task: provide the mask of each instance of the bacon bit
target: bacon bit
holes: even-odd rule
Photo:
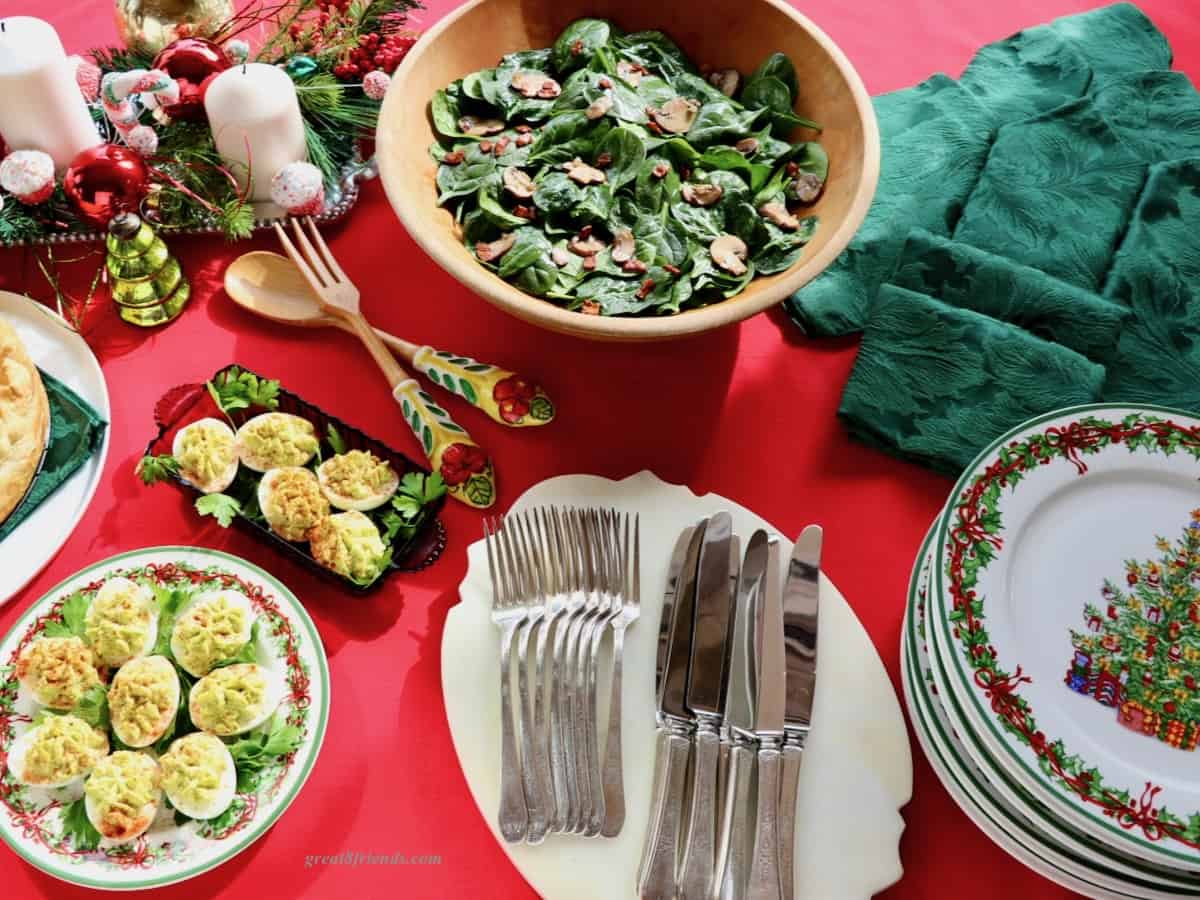
[[[601,309],[599,304],[593,300],[587,299],[582,302],[580,310],[581,313],[589,315],[600,315]]]
[[[655,178],[662,179],[672,170],[669,164],[664,162],[656,165],[652,170],[652,174]]]
[[[793,161],[788,163],[785,168],[786,174],[791,177],[794,177],[800,172],[799,164]]]
[[[692,174],[692,168],[685,168],[681,170],[681,179],[684,181],[690,181]]]
[[[513,214],[518,217],[528,220],[533,220],[536,216],[536,212],[533,207],[522,205],[516,205],[513,211]]]
[[[510,138],[504,137],[499,140],[495,145],[494,152],[497,157],[501,156],[506,151],[508,146],[510,143]]]
[[[461,164],[465,159],[465,153],[460,150],[459,151],[447,152],[443,158],[443,162],[448,165],[455,166]]]
[[[588,256],[583,258],[583,264],[582,262],[583,269],[590,271],[595,269],[597,264],[596,257],[594,256]]]
[[[663,269],[672,275],[678,277],[681,273],[681,269],[674,265],[668,264],[664,264]]]
[[[654,280],[648,278],[643,282],[636,295],[639,300],[644,300],[653,290],[656,284]]]
[[[657,122],[650,121],[646,123],[646,128],[653,133],[661,136],[665,132]]]
[[[580,229],[579,235],[581,239],[585,240],[589,238],[593,231],[593,226],[589,224],[584,226]]]
[[[612,88],[613,84],[610,79],[606,77],[602,77],[597,83],[600,88],[607,90]]]
[[[575,56],[582,54],[584,47],[583,39],[577,39],[570,45],[570,52]]]
[[[482,153],[491,153],[495,145],[492,141],[482,141],[479,146]]]
[[[610,153],[605,152],[600,154],[596,159],[594,164],[596,168],[606,168],[612,164],[613,159]]]
[[[533,131],[532,127],[526,124],[522,124],[515,127],[515,131],[519,134],[527,134]]]
[[[534,140],[534,136],[530,133],[520,133],[516,139],[517,146],[522,147],[530,145]]]
[[[641,274],[646,272],[648,267],[644,262],[636,258],[632,258],[625,262],[622,268],[625,272]]]

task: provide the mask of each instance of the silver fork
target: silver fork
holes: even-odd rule
[[[603,818],[603,788],[601,782],[597,728],[596,674],[599,644],[611,610],[612,599],[609,572],[610,555],[607,540],[610,522],[609,510],[586,510],[583,520],[583,535],[588,574],[589,601],[580,636],[575,687],[578,699],[576,726],[583,744],[583,753],[579,755],[577,763],[582,772],[581,783],[586,786],[585,801],[575,828],[575,832],[590,836],[598,835]]]
[[[604,817],[600,832],[604,837],[614,837],[622,830],[625,814],[621,726],[623,649],[625,630],[640,617],[640,516],[634,515],[633,522],[632,553],[630,543],[629,518],[626,514],[618,561],[618,577],[622,588],[617,595],[616,611],[613,620],[613,655],[608,722],[602,779],[604,787]]]
[[[497,519],[490,523],[485,519],[483,523],[488,564],[493,590],[492,620],[501,630],[501,672],[500,681],[501,703],[501,793],[498,817],[501,834],[507,842],[519,842],[525,837],[528,827],[528,813],[523,786],[515,734],[515,725],[511,701],[511,663],[513,639],[526,614],[511,561],[506,560],[498,533],[503,527]]]
[[[562,753],[558,760],[558,776],[565,785],[567,804],[563,811],[559,830],[571,832],[577,819],[581,798],[575,763],[577,750],[573,722],[574,699],[569,663],[574,658],[572,648],[577,645],[579,618],[588,601],[583,588],[585,577],[585,564],[582,544],[577,535],[577,515],[575,510],[565,510],[558,519],[565,584],[565,616],[555,633],[551,667],[552,695],[551,710],[559,736]]]

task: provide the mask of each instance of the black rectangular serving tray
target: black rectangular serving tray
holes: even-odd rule
[[[432,565],[440,556],[446,544],[446,533],[438,516],[445,502],[444,496],[427,507],[415,533],[407,542],[393,545],[393,561],[389,569],[368,586],[359,585],[319,564],[310,554],[307,544],[290,542],[276,534],[263,523],[239,514],[234,518],[237,525],[323,577],[356,594],[363,595],[373,593],[388,579],[398,573],[418,571]],[[312,422],[320,439],[324,442],[329,424],[336,429],[348,449],[366,450],[389,462],[401,476],[410,472],[430,473],[426,467],[281,386],[278,395],[279,405],[275,411],[294,414]],[[146,454],[171,453],[171,446],[165,440],[183,426],[204,416],[195,414],[197,405],[205,409],[204,415],[223,416],[210,397],[204,384],[189,384],[174,388],[161,398],[154,412],[159,433],[147,443]],[[267,410],[256,407],[231,413],[235,428],[250,418]],[[243,365],[232,363],[214,372],[210,382],[234,368],[265,380],[262,375]],[[189,496],[198,497],[203,494],[177,475],[170,479]]]

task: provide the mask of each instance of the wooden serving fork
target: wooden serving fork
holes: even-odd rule
[[[296,244],[277,220],[273,225],[285,251],[299,269],[312,289],[324,311],[344,322],[357,334],[387,378],[407,423],[420,443],[433,470],[442,474],[451,496],[468,505],[479,508],[491,507],[495,499],[495,478],[491,460],[466,431],[451,418],[397,361],[359,311],[360,292],[337,263],[312,220],[305,216],[306,232],[295,218],[291,220]]]

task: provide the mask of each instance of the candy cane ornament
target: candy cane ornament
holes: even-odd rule
[[[149,70],[135,69],[126,72],[106,74],[101,83],[101,100],[106,116],[128,145],[141,155],[152,155],[157,148],[157,136],[151,127],[139,125],[139,111],[132,100],[136,97],[145,109],[153,110],[161,106],[168,106],[178,101],[180,92],[177,82],[162,70],[155,69]]]

